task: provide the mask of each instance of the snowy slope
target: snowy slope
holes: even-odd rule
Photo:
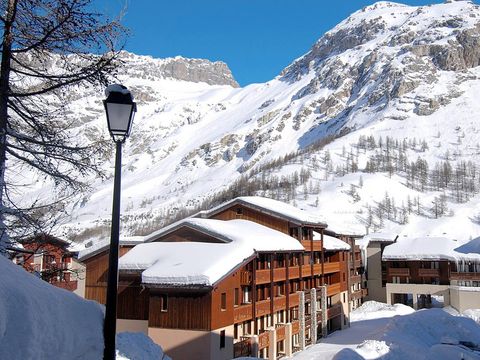
[[[122,190],[123,235],[144,235],[161,227],[167,219],[186,210],[192,210],[239,180],[258,183],[256,194],[288,201],[323,217],[333,230],[354,233],[384,230],[397,233],[448,236],[455,228],[455,236],[461,243],[477,236],[479,229],[480,200],[477,181],[471,194],[453,193],[451,183],[448,189],[438,189],[428,185],[421,189],[417,180],[409,184],[407,170],[367,172],[369,161],[391,153],[385,146],[386,138],[401,143],[401,154],[409,164],[420,158],[433,170],[436,163],[448,160],[453,169],[462,161],[478,164],[478,127],[475,120],[480,108],[477,96],[480,90],[480,9],[469,1],[460,1],[428,6],[414,7],[388,2],[380,2],[359,10],[327,33],[305,54],[271,81],[242,88],[188,81],[155,75],[155,59],[128,54],[121,79],[134,93],[138,101],[138,111],[131,137],[125,145]],[[70,215],[57,232],[62,236],[74,236],[75,240],[96,239],[107,236],[111,209],[113,145],[103,158],[107,180],[92,179],[92,190],[67,206]],[[79,130],[88,140],[107,136],[101,101],[103,95],[87,90],[72,100],[72,113],[83,120]],[[51,188],[40,182],[31,187],[31,198],[51,196]],[[431,208],[444,192],[446,197],[446,208],[434,215]],[[376,209],[388,197],[393,213],[377,214]],[[329,136],[331,142],[323,148],[315,144]],[[372,135],[374,146],[358,145]],[[271,164],[287,154],[288,159]],[[478,170],[474,170],[473,181],[478,178]],[[277,185],[267,187],[269,181]],[[282,187],[287,182],[294,185]]]
[[[302,352],[295,354],[292,358],[296,360],[359,359],[435,359],[439,360],[456,359],[480,359],[480,353],[460,344],[460,342],[470,342],[478,347],[480,339],[480,325],[470,319],[460,316],[453,316],[441,309],[433,309],[416,311],[402,304],[390,305],[369,301],[351,313],[351,327],[345,330],[335,332]]]

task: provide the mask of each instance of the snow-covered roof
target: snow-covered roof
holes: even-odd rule
[[[326,250],[350,250],[351,246],[347,243],[339,239],[332,236],[326,235],[324,233],[323,238],[323,248]],[[313,240],[316,241],[321,240],[321,234],[315,231],[313,233]]]
[[[119,260],[119,269],[126,271],[142,271],[142,283],[156,285],[185,286],[211,286],[239,265],[246,259],[252,256],[257,252],[268,251],[300,251],[305,249],[296,239],[278,231],[247,220],[232,220],[226,221],[196,218],[189,218],[182,221],[182,225],[215,237],[224,243],[186,242],[152,242],[137,245]]]
[[[327,227],[327,225],[321,216],[308,212],[286,203],[276,200],[268,198],[256,196],[246,196],[233,199],[210,210],[200,212],[197,216],[211,216],[224,210],[232,205],[239,204],[255,209],[279,218],[286,219],[294,223],[312,225],[322,227]]]
[[[385,247],[382,258],[384,260],[447,260],[458,261],[465,260],[480,261],[480,252],[478,252],[478,238],[466,244],[459,244],[457,240],[445,237],[427,237],[409,238],[402,237],[398,239],[397,242]]]
[[[393,243],[398,236],[398,234],[394,233],[373,233],[365,235],[363,238],[356,240],[356,244],[360,246],[360,249],[365,250],[371,242]]]
[[[91,257],[96,255],[105,250],[110,246],[110,239],[106,239],[97,241],[79,251],[78,252],[78,258],[81,262]],[[132,237],[125,237],[120,239],[119,242],[121,246],[135,245],[144,242],[144,237],[136,236]]]

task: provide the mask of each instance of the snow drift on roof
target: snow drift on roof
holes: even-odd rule
[[[255,208],[260,208],[278,217],[290,219],[291,221],[301,223],[313,224],[321,226],[327,226],[323,218],[317,215],[315,215],[286,203],[268,198],[256,196],[247,196],[243,197],[239,197],[218,206],[210,210],[202,212],[207,215],[218,212],[218,210],[225,208],[234,203],[238,203]]]
[[[449,260],[456,261],[467,260],[480,261],[480,253],[476,252],[462,252],[457,250],[465,250],[474,248],[475,243],[469,244],[477,240],[461,245],[454,239],[443,237],[426,237],[410,238],[399,238],[396,243],[386,246],[382,258],[384,260],[398,259],[417,260]]]
[[[103,239],[105,240],[97,241],[88,247],[86,247],[79,251],[78,255],[78,259],[82,261],[91,257],[101,252],[106,249],[110,246],[110,239]],[[120,245],[135,245],[144,242],[144,237],[138,236],[134,236],[130,237],[127,237],[119,239]]]
[[[225,241],[225,243],[177,242],[154,242],[137,245],[119,260],[119,270],[144,270],[142,274],[142,281],[147,284],[192,285],[208,286],[212,285],[250,256],[254,255],[255,251],[299,251],[304,250],[303,246],[295,239],[287,235],[259,224],[244,220],[235,220],[225,221],[209,219],[184,219],[182,224]]]
[[[351,246],[345,242],[337,238],[327,235],[323,234],[323,248],[326,250],[350,250]],[[317,241],[321,240],[321,234],[317,232],[313,231],[313,241]]]

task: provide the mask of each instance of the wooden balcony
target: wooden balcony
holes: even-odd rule
[[[302,247],[303,245],[306,251],[312,251],[310,250],[317,251],[322,251],[322,242],[318,240],[313,241],[313,250],[312,247],[312,242],[309,240],[303,240],[302,242],[301,240]]]
[[[336,283],[338,284],[328,285],[327,286],[327,296],[332,296],[336,294],[340,293],[340,283]]]
[[[342,311],[342,306],[341,304],[337,304],[327,309],[327,315],[328,319],[331,319],[340,315],[341,315]]]
[[[234,323],[239,323],[248,320],[252,319],[252,304],[246,304],[234,308]]]
[[[266,330],[266,332],[261,333],[258,338],[258,345],[259,349],[261,349],[265,348],[269,346],[269,334]]]
[[[270,283],[270,269],[264,269],[262,270],[256,270],[256,283],[259,284],[263,284]]]
[[[387,272],[389,276],[410,276],[410,269],[408,268],[393,268],[389,267]]]
[[[289,295],[289,307],[294,307],[299,305],[299,297],[298,293],[294,293]]]
[[[365,288],[363,289],[362,290],[362,297],[367,297],[368,295],[368,290],[369,289]]]
[[[289,279],[296,279],[300,277],[300,275],[299,266],[295,266],[293,267],[289,267]]]
[[[281,310],[285,310],[286,308],[286,296],[283,296],[279,297],[275,297],[274,300],[274,312]]]
[[[363,297],[363,293],[362,290],[358,290],[356,291],[351,293],[350,298],[350,300],[354,300],[361,299]]]
[[[78,286],[78,284],[77,280],[73,280],[75,281],[51,281],[51,284],[56,287],[72,291],[76,290]]]
[[[301,277],[308,277],[312,275],[311,268],[311,266],[309,265],[304,265],[303,267],[302,265],[302,270]]]
[[[338,262],[330,262],[328,263],[324,263],[324,273],[328,274],[329,273],[339,272],[340,270],[340,263]]]
[[[438,277],[440,276],[440,272],[439,269],[424,269],[420,268],[419,270],[418,268],[418,276],[421,277]]]
[[[467,280],[480,281],[480,273],[470,272],[451,272],[450,275],[450,280]]]
[[[265,300],[261,301],[260,301],[256,303],[256,317],[259,317],[268,314],[270,314],[270,306],[271,302],[270,299]]]
[[[296,321],[292,321],[292,334],[296,334],[299,333],[300,329],[300,321],[298,320],[294,320]]]
[[[282,268],[275,268],[274,271],[274,281],[282,281],[286,280],[286,268],[284,267]]]
[[[354,275],[350,277],[352,285],[353,284],[356,283],[361,283],[362,279],[361,275]]]
[[[251,352],[252,340],[250,337],[241,337],[241,340],[235,343],[234,344],[234,358],[241,357],[247,357],[251,356]]]
[[[244,286],[248,286],[252,284],[252,273],[249,271],[241,271],[240,274],[240,284]]]
[[[276,336],[276,340],[279,341],[284,340],[286,337],[286,328],[285,324],[276,324],[275,326]]]
[[[313,265],[313,271],[315,275],[321,275],[322,270],[321,268],[321,264],[319,263],[317,263]]]

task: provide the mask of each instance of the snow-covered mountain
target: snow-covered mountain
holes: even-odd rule
[[[381,229],[405,233],[447,233],[463,242],[478,235],[480,214],[479,131],[476,118],[480,111],[480,7],[468,1],[457,1],[437,5],[414,7],[388,2],[380,2],[357,11],[319,39],[308,53],[296,60],[271,82],[238,88],[226,64],[180,58],[161,60],[124,53],[120,79],[133,92],[138,102],[138,111],[131,136],[124,148],[122,203],[123,235],[145,234],[161,226],[166,220],[185,208],[193,211],[202,202],[247,192],[281,199],[323,215],[332,230],[362,233]],[[58,231],[64,236],[76,235],[77,240],[94,239],[107,234],[111,213],[112,174],[113,169],[113,143],[105,158],[107,180],[93,179],[93,190],[83,195],[67,209],[71,214]],[[108,137],[100,95],[86,89],[72,98],[71,115],[81,119],[79,129],[86,141]],[[32,191],[33,197],[50,196],[50,187],[37,185]]]

